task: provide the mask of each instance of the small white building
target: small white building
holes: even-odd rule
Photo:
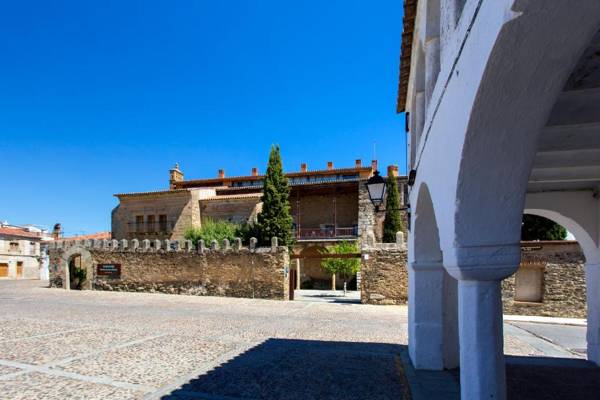
[[[500,282],[515,272],[520,264],[520,231],[523,212],[550,218],[572,232],[585,253],[588,307],[587,359],[600,364],[600,0],[405,0],[405,9],[398,112],[406,111],[410,140],[409,156],[414,184],[409,197],[412,212],[409,239],[409,353],[415,368],[433,370],[460,366],[462,399],[506,399]]]
[[[41,241],[48,238],[45,231],[39,228],[30,225],[24,226],[18,226],[2,223],[0,226],[0,279],[40,279],[43,273],[42,268]]]

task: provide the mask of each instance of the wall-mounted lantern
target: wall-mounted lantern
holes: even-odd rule
[[[379,171],[376,170],[370,178],[368,179],[366,184],[370,199],[375,208],[376,211],[379,211],[379,208],[383,203],[385,197],[386,187],[386,182],[384,178],[380,176]]]

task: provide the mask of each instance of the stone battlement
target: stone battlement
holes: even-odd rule
[[[197,253],[201,254],[213,252],[219,252],[223,253],[234,252],[273,252],[288,251],[287,247],[283,246],[279,246],[278,240],[275,236],[271,241],[271,247],[257,247],[257,238],[251,238],[249,246],[244,247],[240,238],[235,238],[232,244],[227,238],[220,243],[214,240],[208,245],[200,239],[195,247],[191,240],[152,240],[146,239],[142,240],[134,239],[110,240],[106,239],[102,240],[54,241],[49,244],[49,250],[66,250],[70,248],[78,246],[90,250],[100,250],[118,252],[162,253],[177,252]]]

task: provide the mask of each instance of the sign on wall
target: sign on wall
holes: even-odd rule
[[[121,276],[121,264],[98,264],[96,272],[97,276],[115,279],[119,279]]]

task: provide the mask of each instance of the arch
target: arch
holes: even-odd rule
[[[418,189],[412,224],[413,228],[411,234],[412,239],[409,243],[409,253],[410,261],[414,261],[418,263],[431,262],[442,262],[442,251],[440,245],[439,231],[432,198],[428,186],[423,182],[419,185]]]
[[[63,252],[60,258],[60,261],[63,278],[63,287],[67,290],[71,290],[70,274],[71,276],[70,265],[72,260],[77,257],[81,257],[81,265],[86,271],[87,277],[85,285],[81,288],[86,289],[92,289],[93,271],[93,261],[91,253],[84,247],[79,245],[72,246]]]
[[[527,186],[537,148],[538,137],[559,94],[580,57],[600,26],[600,2],[589,0],[577,8],[565,1],[549,2],[516,2],[512,21],[503,22],[491,49],[473,102],[463,143],[456,189],[455,240],[459,246],[509,245],[517,246],[520,238],[520,224]]]
[[[408,267],[409,283],[409,353],[412,361],[416,368],[439,370],[445,368],[457,367],[459,352],[458,346],[457,283],[446,271],[443,264],[443,254],[441,249],[439,231],[433,201],[427,183],[419,183],[412,224],[413,228],[409,233],[409,263]]]
[[[573,219],[556,211],[544,209],[540,209],[526,208],[523,213],[526,214],[530,214],[540,216],[551,220],[561,225],[574,235],[581,247],[587,262],[594,263],[600,262],[598,258],[598,250],[595,245],[593,239],[585,229]]]

